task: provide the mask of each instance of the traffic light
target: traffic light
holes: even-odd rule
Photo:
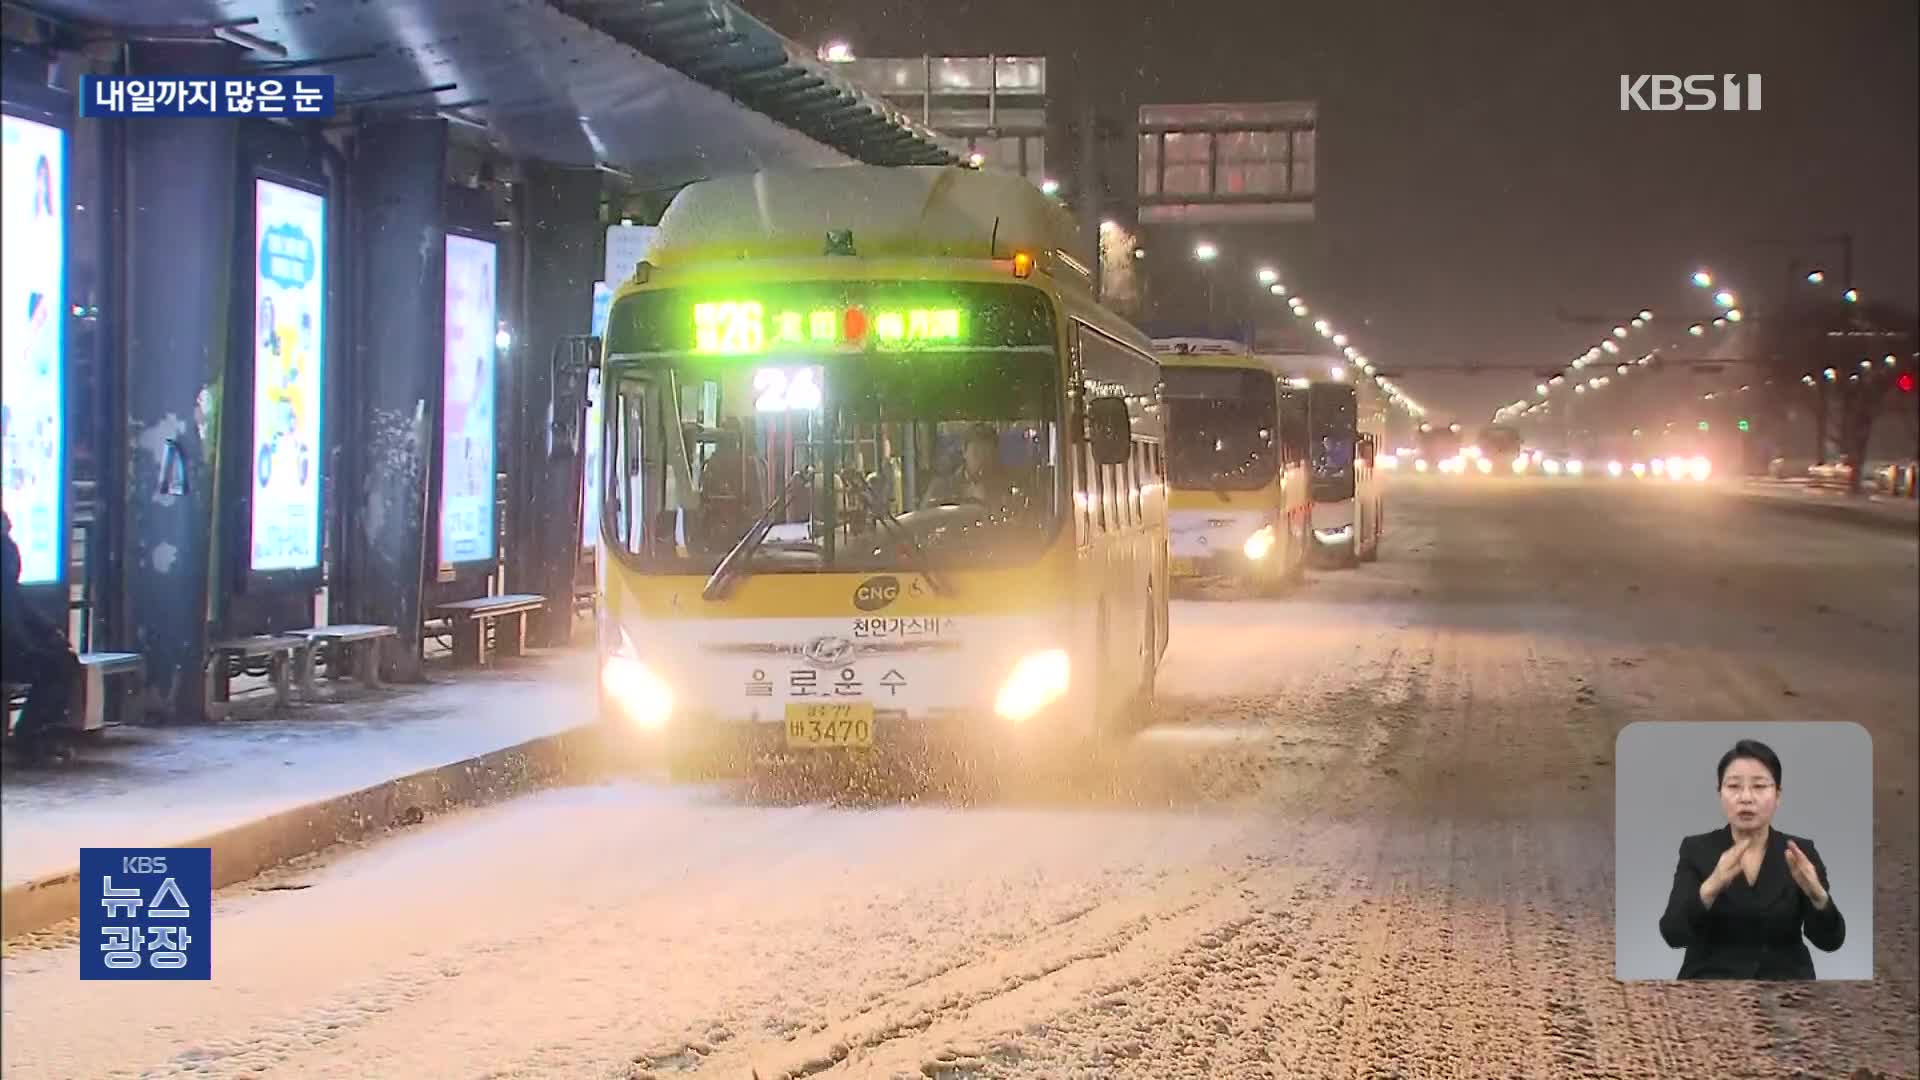
[[[1904,393],[1911,393],[1915,391],[1915,376],[1911,373],[1901,373],[1897,379],[1897,385],[1900,391]]]
[[[1697,427],[1700,432],[1707,432],[1711,429],[1708,420],[1703,419],[1698,422]]]
[[[1749,420],[1745,418],[1740,418],[1737,423],[1738,430],[1742,432],[1747,432],[1751,430],[1751,426]]]

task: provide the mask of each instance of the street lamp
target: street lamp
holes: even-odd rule
[[[1287,290],[1285,284],[1274,283],[1269,285],[1269,292],[1273,295],[1283,297],[1287,295]]]
[[[1337,333],[1332,336],[1332,340],[1336,347],[1346,348],[1348,342],[1347,336],[1342,333]]]
[[[1732,308],[1727,311],[1725,316],[1729,322],[1738,322],[1742,320],[1743,314],[1741,310],[1737,308]]]
[[[1336,365],[1330,368],[1330,372],[1331,378],[1335,381],[1345,381],[1347,375],[1345,367]]]
[[[1624,326],[1615,326],[1612,332],[1615,337],[1620,338],[1627,337],[1628,331]]]
[[[1544,383],[1536,385],[1536,391],[1537,395],[1544,397],[1548,395],[1549,391],[1549,387]]]
[[[1330,336],[1332,333],[1331,325],[1325,320],[1317,320],[1314,324],[1314,329],[1323,336]]]
[[[824,46],[820,53],[820,58],[826,62],[835,63],[844,63],[853,61],[855,56],[850,45],[843,41],[833,41]]]
[[[1199,242],[1194,249],[1194,258],[1202,263],[1214,261],[1219,255],[1218,247],[1209,242]]]
[[[1726,326],[1728,320],[1723,317],[1718,317],[1713,320],[1713,325],[1717,328],[1722,328]]]
[[[1700,324],[1696,323],[1689,326],[1688,333],[1694,336],[1700,336],[1704,334],[1704,327]]]
[[[1855,289],[1848,289],[1843,294],[1843,299],[1850,303],[1857,302],[1859,298],[1859,292]]]
[[[1647,309],[1642,309],[1638,314],[1638,318],[1649,323],[1654,318],[1653,313]]]
[[[1722,290],[1714,295],[1715,304],[1723,308],[1732,308],[1737,302],[1735,296],[1730,291]]]
[[[1042,193],[1050,197],[1058,194],[1060,190],[1060,183],[1056,180],[1052,178],[1046,178],[1041,181],[1040,189]]]
[[[1262,285],[1272,286],[1278,279],[1278,274],[1276,270],[1270,267],[1262,267],[1257,272],[1257,278]]]
[[[1806,281],[1810,284],[1818,285],[1824,283],[1825,279],[1824,271],[1815,269],[1806,275]]]
[[[1698,270],[1692,276],[1692,282],[1695,286],[1703,288],[1711,287],[1713,280],[1712,276],[1707,270]]]

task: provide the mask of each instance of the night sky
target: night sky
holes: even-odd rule
[[[1705,310],[1685,276],[1703,262],[1743,289],[1752,311],[1778,302],[1790,256],[1839,256],[1819,238],[1852,233],[1857,287],[1913,310],[1920,288],[1916,265],[1919,21],[1913,0],[1737,3],[1296,3],[1044,0],[745,0],[749,9],[808,46],[843,38],[861,55],[1047,54],[1054,105],[1071,108],[1089,77],[1107,123],[1128,132],[1139,103],[1313,99],[1320,103],[1318,222],[1312,225],[1208,229],[1249,287],[1255,262],[1276,262],[1289,282],[1437,413],[1456,410],[1474,420],[1532,386],[1528,374],[1419,375],[1421,364],[1566,362],[1605,331],[1560,321],[1557,310],[1624,318],[1644,307],[1681,322]],[[1617,107],[1620,74],[1762,73],[1763,112],[1624,112]],[[1185,257],[1194,233],[1146,234],[1156,319],[1190,319],[1205,312]],[[1107,166],[1130,192],[1134,145],[1116,139]],[[1054,144],[1048,154],[1070,184],[1072,147]]]

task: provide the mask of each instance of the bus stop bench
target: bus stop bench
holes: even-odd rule
[[[143,678],[145,671],[143,655],[136,653],[108,652],[77,653],[80,670],[78,681],[70,706],[68,722],[73,729],[84,732],[99,730],[105,726],[107,701],[106,683],[108,679],[125,675]],[[27,684],[5,683],[4,692],[7,726],[10,731],[14,715],[23,706],[28,688]]]
[[[338,624],[295,631],[310,644],[299,673],[302,694],[311,698],[315,693],[315,670],[324,652],[329,681],[342,679],[351,671],[363,686],[377,689],[381,684],[382,642],[397,637],[397,627],[376,624]]]
[[[77,654],[81,669],[81,685],[71,713],[72,724],[80,731],[95,731],[105,727],[107,708],[107,679],[129,675],[137,682],[145,678],[144,657],[139,653],[95,651]]]
[[[233,675],[264,660],[273,686],[276,705],[282,707],[290,705],[294,672],[305,670],[310,661],[311,642],[301,633],[259,635],[216,642],[211,647],[207,697],[209,715],[217,719],[224,717],[230,704],[230,683]]]
[[[495,658],[519,656],[524,650],[526,614],[545,608],[546,596],[532,594],[509,594],[442,603],[434,610],[448,620],[453,642],[453,658],[458,665],[489,667]]]

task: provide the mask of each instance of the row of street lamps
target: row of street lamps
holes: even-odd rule
[[[1424,416],[1427,410],[1378,370],[1348,337],[1323,316],[1312,323],[1314,330],[1333,344],[1348,361],[1348,365],[1332,365],[1329,375],[1337,382],[1349,378],[1348,366],[1359,368],[1392,403],[1416,418]],[[1304,297],[1292,293],[1280,279],[1280,272],[1272,265],[1261,265],[1254,271],[1254,280],[1270,295],[1287,301],[1291,314],[1296,318],[1307,318],[1313,313]],[[1194,260],[1205,269],[1220,259],[1221,251],[1216,244],[1204,240],[1196,243],[1192,253]],[[1212,307],[1212,278],[1207,279],[1210,315]]]
[[[1493,418],[1495,423],[1507,423],[1532,415],[1551,412],[1552,395],[1570,383],[1576,396],[1606,388],[1617,378],[1625,378],[1636,366],[1645,367],[1654,362],[1660,350],[1651,349],[1629,362],[1622,355],[1622,343],[1633,334],[1646,328],[1653,322],[1654,314],[1650,309],[1641,309],[1631,318],[1613,327],[1609,336],[1572,360],[1565,369],[1535,386],[1536,401],[1517,400],[1495,411]],[[1596,374],[1609,359],[1617,358],[1612,374]]]

